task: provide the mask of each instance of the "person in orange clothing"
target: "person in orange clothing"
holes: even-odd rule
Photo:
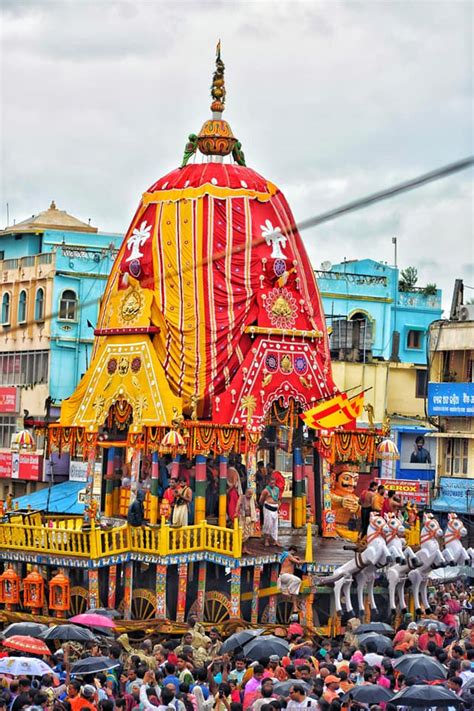
[[[351,690],[355,685],[349,678],[346,669],[342,669],[338,668],[338,675],[340,679],[339,686],[341,690],[345,693]]]
[[[329,674],[325,679],[325,690],[323,693],[322,698],[329,703],[331,703],[335,700],[339,700],[340,678],[337,676]]]
[[[90,709],[93,711],[97,710],[97,704],[96,689],[91,684],[86,684],[82,689],[82,693],[79,693],[80,689],[79,683],[73,680],[68,686],[68,695],[67,700],[71,706],[72,711],[81,711],[84,709]]]
[[[421,634],[418,640],[418,646],[421,651],[426,651],[428,643],[431,641],[435,642],[437,647],[443,647],[443,640],[442,636],[438,633],[436,625],[432,624],[428,624],[426,633]]]

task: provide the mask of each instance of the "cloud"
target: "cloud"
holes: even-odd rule
[[[472,152],[471,66],[472,6],[467,2],[406,3],[394,2],[162,2],[119,0],[2,0],[2,201],[17,220],[45,208],[53,197],[60,207],[107,230],[125,232],[142,192],[158,178],[179,164],[188,133],[198,130],[209,114],[209,90],[216,40],[221,37],[228,94],[226,117],[243,145],[249,165],[278,184],[286,194],[298,221],[458,159]],[[398,236],[400,264],[418,266],[421,282],[436,282],[444,287],[448,299],[455,278],[462,275],[472,283],[472,191],[467,174],[461,174],[306,232],[303,236],[316,267],[322,261],[364,256],[391,261],[391,237]]]

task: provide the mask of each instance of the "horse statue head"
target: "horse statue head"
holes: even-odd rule
[[[446,530],[444,535],[444,539],[445,545],[449,543],[454,540],[459,540],[467,536],[468,532],[463,523],[459,518],[456,513],[448,513],[448,522]]]
[[[385,513],[385,520],[389,530],[389,532],[385,537],[386,543],[396,564],[400,563],[404,560],[403,549],[403,542],[405,538],[406,530],[402,518],[393,512]]]
[[[374,540],[378,537],[383,537],[384,539],[389,535],[390,531],[389,527],[386,521],[382,515],[377,512],[371,512],[367,534],[367,544]]]
[[[423,527],[421,533],[420,539],[421,545],[430,541],[435,540],[443,536],[443,532],[438,522],[432,513],[425,513],[423,517]]]

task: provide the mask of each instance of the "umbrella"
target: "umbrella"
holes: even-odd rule
[[[377,704],[387,702],[391,700],[393,696],[393,692],[377,684],[369,684],[365,685],[355,686],[343,695],[342,701],[347,701],[354,700],[361,704]]]
[[[395,631],[393,627],[385,623],[381,622],[370,622],[372,623],[362,624],[355,630],[354,634],[357,636],[364,634],[371,633],[378,633],[387,636],[394,635]]]
[[[358,639],[359,643],[364,645],[371,640],[376,645],[376,649],[377,653],[381,654],[385,654],[387,650],[392,648],[392,641],[388,638],[380,634],[372,633],[367,633],[359,636]]]
[[[273,693],[278,696],[287,697],[289,696],[289,691],[294,684],[302,685],[307,693],[311,689],[311,685],[304,681],[300,679],[289,679],[284,681],[276,683],[273,688]]]
[[[6,647],[31,654],[40,655],[51,655],[51,652],[47,645],[40,639],[36,639],[30,636],[18,635],[14,635],[4,640],[3,645]]]
[[[447,674],[447,670],[435,659],[422,654],[409,654],[393,661],[393,666],[398,672],[402,673],[407,677],[416,677],[424,681],[430,681],[446,679]]]
[[[50,628],[45,632],[41,634],[41,639],[46,640],[77,641],[82,642],[95,641],[95,638],[91,631],[85,628],[71,624],[66,624],[62,625],[56,625]]]
[[[259,636],[263,633],[264,629],[251,629],[239,631],[233,634],[224,642],[221,648],[221,654],[225,653],[229,653],[245,644],[251,640]]]
[[[16,676],[22,675],[31,676],[42,676],[46,674],[52,674],[53,672],[50,666],[40,659],[37,659],[33,657],[8,657],[0,659],[0,674],[8,674]]]
[[[93,674],[115,668],[120,666],[120,662],[104,656],[99,656],[95,657],[90,657],[83,659],[77,661],[71,665],[71,674],[78,675],[78,674],[82,675]]]
[[[421,708],[440,707],[459,706],[462,701],[462,699],[449,689],[439,685],[432,686],[423,684],[419,684],[406,687],[391,698],[391,703],[395,705]]]
[[[115,628],[116,626],[112,619],[109,617],[102,615],[90,613],[83,614],[79,614],[75,616],[70,618],[70,622],[87,626],[94,627],[111,628]]]
[[[436,628],[437,632],[445,632],[447,628],[447,625],[436,619],[432,619],[426,618],[418,621],[417,623],[419,626],[426,627],[429,625],[434,625]]]
[[[105,616],[113,619],[121,617],[121,613],[114,609],[104,608],[92,608],[87,610],[85,614],[95,614]]]
[[[48,629],[47,625],[33,622],[19,622],[11,624],[4,629],[3,634],[7,638],[15,635],[23,635],[37,638]]]
[[[280,658],[288,654],[289,648],[289,643],[285,640],[272,635],[261,636],[246,643],[243,650],[246,657],[252,660],[257,660],[263,657],[267,657],[271,655],[278,655]]]

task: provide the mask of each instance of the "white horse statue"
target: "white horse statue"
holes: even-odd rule
[[[406,612],[407,608],[405,594],[405,586],[407,579],[408,572],[420,566],[421,562],[410,546],[405,545],[406,529],[403,520],[400,515],[390,513],[385,515],[390,532],[386,539],[387,546],[395,563],[387,567],[386,574],[388,585],[390,611],[393,615],[396,611],[396,603],[398,598],[398,607],[402,612]]]
[[[350,593],[353,577],[361,575],[366,568],[371,569],[375,578],[375,569],[392,561],[385,541],[385,537],[389,531],[387,524],[383,517],[375,512],[371,512],[367,535],[367,545],[364,550],[356,552],[353,559],[338,567],[332,575],[321,579],[321,584],[334,584],[334,590],[335,608],[338,615],[342,612],[341,592],[345,598],[345,608],[348,615],[355,616],[352,607]],[[359,601],[359,609],[363,611],[363,592],[362,594],[362,607]],[[362,591],[367,582],[361,580]]]
[[[447,527],[444,534],[444,558],[452,565],[471,565],[474,559],[474,551],[472,548],[466,549],[460,540],[466,536],[468,532],[463,523],[458,517],[456,513],[449,513]]]
[[[443,555],[440,549],[439,540],[443,536],[443,532],[438,522],[434,517],[433,514],[425,513],[423,519],[423,526],[420,538],[420,549],[416,555],[421,565],[417,569],[411,570],[408,574],[409,581],[411,581],[416,613],[419,614],[422,612],[420,601],[425,609],[425,613],[429,613],[430,609],[427,592],[428,575],[433,568],[446,566],[449,561]]]

